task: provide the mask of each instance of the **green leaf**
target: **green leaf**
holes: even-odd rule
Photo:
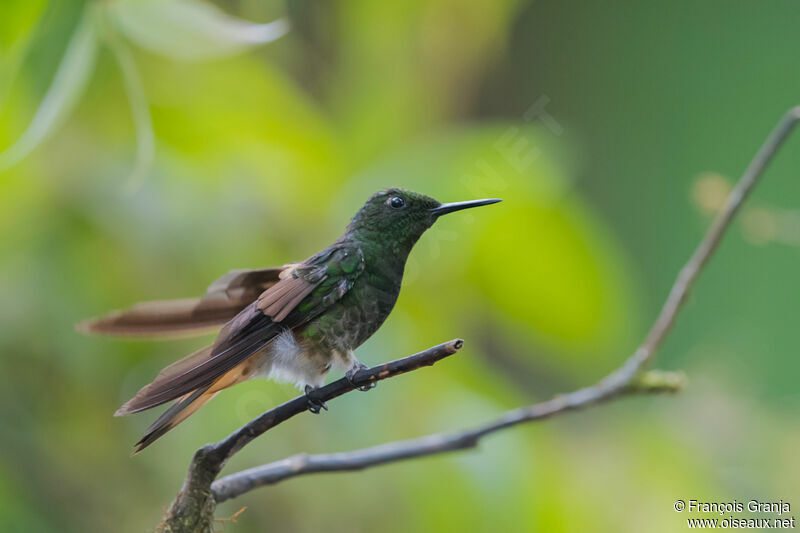
[[[288,32],[288,24],[283,18],[266,24],[258,24],[232,17],[210,4],[196,0],[121,0],[108,4],[108,9],[120,30],[134,43],[157,54],[178,60],[191,61],[214,59],[235,54],[252,47],[274,41]]]
[[[88,6],[70,41],[63,58],[54,77],[54,79],[32,121],[20,138],[10,147],[0,154],[0,170],[6,169],[14,165],[32,152],[71,112],[83,93],[94,67],[98,45],[96,22],[93,9]]]

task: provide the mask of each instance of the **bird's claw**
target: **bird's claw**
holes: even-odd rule
[[[346,373],[345,376],[351,385],[358,390],[364,392],[368,391],[376,387],[376,383],[372,382],[359,386],[355,384],[354,379],[355,374],[364,369],[369,368],[362,363],[358,363],[358,364],[349,369]]]
[[[319,389],[306,384],[304,391],[307,398],[308,410],[314,414],[319,414],[323,409],[327,411],[328,409],[326,403],[317,397],[315,393]]]

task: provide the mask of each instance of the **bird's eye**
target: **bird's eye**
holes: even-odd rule
[[[392,196],[387,202],[387,204],[391,207],[395,209],[399,209],[403,208],[406,204],[406,202],[402,197],[396,196]]]

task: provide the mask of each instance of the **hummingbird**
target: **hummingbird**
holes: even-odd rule
[[[344,371],[348,379],[365,367],[353,352],[377,331],[391,313],[399,294],[407,258],[419,238],[443,215],[465,209],[497,203],[501,199],[487,199],[443,204],[428,196],[399,188],[391,188],[374,193],[352,219],[343,235],[331,245],[303,261],[272,268],[232,270],[211,284],[201,298],[144,302],[77,325],[79,331],[89,334],[154,337],[201,334],[222,326],[215,342],[162,369],[156,378],[116,411],[115,417],[137,413],[174,401],[172,405],[149,427],[134,448],[135,455],[182,422],[222,390],[253,378],[268,378],[281,382],[292,382],[307,394],[310,411],[317,413],[328,407],[312,395],[322,384],[331,367]]]

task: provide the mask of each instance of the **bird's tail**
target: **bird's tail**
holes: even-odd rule
[[[148,428],[143,436],[136,444],[133,454],[136,455],[169,431],[193,414],[207,402],[215,396],[218,390],[212,392],[211,385],[196,390],[180,398],[168,409]]]

